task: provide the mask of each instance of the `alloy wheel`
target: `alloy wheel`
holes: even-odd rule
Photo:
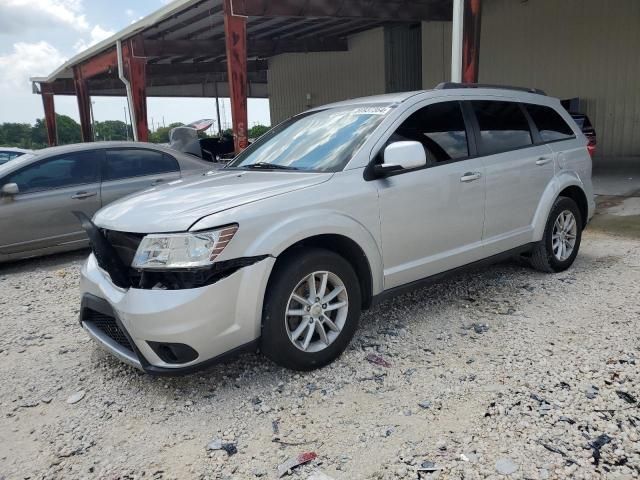
[[[552,247],[553,253],[557,260],[564,261],[568,259],[574,251],[577,235],[577,224],[576,219],[572,212],[568,210],[564,210],[559,214],[554,223],[552,234]]]
[[[336,274],[326,271],[318,271],[308,275],[297,284],[290,296],[284,318],[286,330],[290,340],[298,349],[307,352],[318,352],[325,349],[338,338],[346,322],[349,304],[347,291],[343,281]]]

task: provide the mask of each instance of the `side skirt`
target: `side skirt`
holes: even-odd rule
[[[494,255],[478,261],[449,270],[402,285],[386,290],[377,295],[372,298],[372,307],[381,303],[389,299],[438,282],[453,275],[480,267],[494,264],[512,257],[530,252],[536,243],[530,243],[525,245]]]

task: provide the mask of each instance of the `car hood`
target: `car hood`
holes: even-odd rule
[[[192,176],[134,194],[111,204],[100,210],[94,217],[94,223],[102,228],[119,231],[137,233],[158,233],[186,231],[196,222],[204,217],[235,207],[322,183],[331,178],[332,173],[319,173],[229,170],[209,172],[196,177]]]

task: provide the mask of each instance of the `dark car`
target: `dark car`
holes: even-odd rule
[[[593,157],[597,145],[597,141],[596,132],[590,120],[586,114],[580,113],[574,113],[570,112],[572,117],[581,129],[583,133],[587,138],[589,142],[588,147],[589,154]]]

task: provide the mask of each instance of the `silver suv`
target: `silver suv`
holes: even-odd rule
[[[536,91],[508,88],[464,88],[460,85],[442,85],[434,90],[386,95],[347,101],[309,110],[273,128],[222,170],[151,189],[103,208],[93,219],[80,215],[94,249],[82,270],[81,323],[91,336],[121,359],[151,373],[185,373],[240,351],[259,349],[275,362],[293,369],[306,370],[324,366],[340,355],[355,333],[361,312],[380,300],[467,265],[511,255],[525,256],[539,271],[558,272],[567,269],[577,256],[583,229],[594,212],[588,141],[559,101]]]

